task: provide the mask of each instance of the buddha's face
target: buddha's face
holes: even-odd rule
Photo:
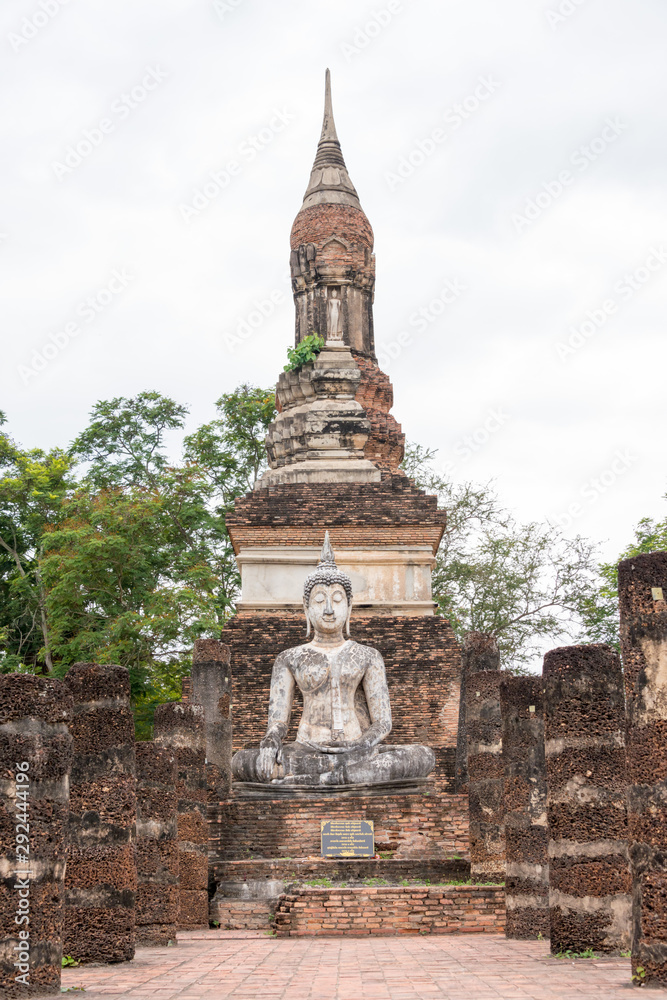
[[[321,632],[332,634],[338,632],[342,634],[348,614],[348,602],[345,590],[339,583],[330,586],[317,584],[311,592],[307,608],[307,612],[315,632]]]

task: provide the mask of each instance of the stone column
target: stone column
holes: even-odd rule
[[[137,943],[154,946],[164,946],[175,942],[179,915],[179,855],[177,833],[177,774],[176,757],[173,751],[147,741],[136,743],[137,779],[137,890],[136,923]]]
[[[667,551],[639,555],[619,563],[618,579],[621,625],[621,642],[624,668],[627,715],[627,729],[629,844],[633,878],[632,921],[633,927],[632,958],[633,973],[643,982],[667,986],[667,788]]]
[[[506,847],[506,937],[516,939],[530,939],[549,936],[549,888],[546,766],[545,762],[542,678],[534,676],[505,676],[500,687],[502,726],[502,754],[504,774],[505,841]]]
[[[154,739],[158,746],[173,750],[177,761],[177,775],[179,871],[179,928],[186,929],[208,927],[208,868],[207,801],[205,759],[205,727],[203,706],[192,703],[168,703],[157,707],[154,718]]]
[[[204,708],[206,748],[206,773],[209,802],[214,803],[231,796],[231,768],[232,746],[230,647],[218,640],[205,639],[195,641],[192,671],[191,700]]]
[[[570,949],[577,952],[590,948],[600,952],[612,952],[628,948],[630,940],[630,876],[627,848],[627,838],[623,679],[619,655],[607,645],[585,645],[558,648],[547,653],[544,662],[546,760],[548,788],[551,952],[556,953]]]
[[[502,741],[500,703],[500,685],[502,677],[500,670],[488,668],[468,673],[466,694],[469,806],[469,827],[471,874],[473,883],[503,882],[505,878],[505,840],[504,827]],[[493,662],[499,663],[496,643],[484,647],[484,662],[490,666]]]
[[[457,793],[466,793],[468,789],[468,765],[466,692],[469,675],[474,672],[483,671],[498,671],[500,667],[500,656],[496,639],[486,633],[470,632],[465,635],[462,642],[458,732],[457,737],[455,774],[455,788]]]
[[[130,676],[126,667],[79,662],[71,668],[64,680],[75,700],[72,725],[73,755],[70,789],[70,813],[66,881],[67,905],[64,952],[82,962],[120,962],[132,959],[135,950],[136,854],[136,771],[134,721],[130,703]]]
[[[0,830],[2,846],[0,850],[0,994],[4,997],[25,997],[48,992],[60,993],[63,922],[63,905],[68,813],[68,777],[70,769],[72,740],[68,727],[72,714],[72,697],[61,681],[23,674],[0,675]]]

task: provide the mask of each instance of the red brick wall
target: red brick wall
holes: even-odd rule
[[[369,220],[361,209],[354,206],[330,203],[318,205],[300,210],[294,221],[290,237],[291,250],[297,250],[299,246],[311,243],[315,245],[318,251],[318,260],[322,257],[331,258],[332,262],[362,267],[365,261],[364,249],[373,250],[373,233]],[[331,250],[322,252],[323,245],[334,237],[340,237],[347,243],[352,245],[352,251],[343,255],[343,244],[335,244]]]
[[[467,933],[503,933],[505,920],[504,888],[499,886],[464,886],[349,888],[333,889],[305,888],[281,897],[276,913],[276,929],[279,937],[318,935],[331,935],[335,936]]]
[[[426,495],[401,474],[384,473],[381,482],[361,484],[286,484],[255,491],[236,501],[234,512],[228,515],[226,522],[236,553],[242,545],[321,545],[325,529],[330,531],[332,544],[347,547],[360,544],[369,544],[374,546],[404,544],[431,544],[435,553],[446,524],[446,512],[437,508],[437,497]]]
[[[394,857],[422,859],[468,855],[467,796],[431,794],[332,797],[307,799],[289,798],[279,800],[231,799],[209,807],[209,852],[212,865],[218,860],[242,860],[248,858],[290,858],[321,854],[320,825],[322,819],[364,819],[374,821],[376,851],[396,851]]]
[[[405,438],[400,425],[390,412],[393,402],[393,388],[389,377],[369,358],[357,351],[352,352],[361,372],[361,380],[355,398],[362,406],[371,424],[371,433],[364,448],[365,457],[383,469],[398,473],[400,464],[403,459],[405,446]]]
[[[210,907],[210,919],[218,922],[221,930],[267,930],[271,927],[275,910],[275,902],[271,903],[261,900],[245,901],[233,898],[216,900]]]
[[[314,515],[313,522],[307,525],[292,526],[285,522],[270,526],[231,526],[230,533],[236,555],[244,547],[267,547],[314,546],[321,549],[325,530],[329,530],[332,544],[336,552],[344,548],[366,546],[379,549],[384,546],[430,546],[434,554],[442,538],[444,519],[440,525],[376,525],[371,520],[361,525],[329,527],[327,516],[317,519]],[[331,522],[335,515],[331,512]],[[262,490],[263,494],[270,491]]]
[[[460,676],[460,648],[447,621],[440,617],[375,616],[359,617],[353,614],[350,633],[356,641],[379,648],[385,660],[393,717],[393,729],[387,742],[400,744],[423,743],[435,749],[437,761],[434,777],[440,790],[452,790]],[[271,671],[274,659],[280,651],[305,642],[305,621],[303,615],[286,613],[279,615],[241,615],[230,619],[220,637],[231,649],[233,750],[257,746],[266,730]],[[301,712],[300,700],[294,707],[288,741],[294,739]]]

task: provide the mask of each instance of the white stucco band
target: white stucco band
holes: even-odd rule
[[[349,575],[352,581],[355,607],[371,614],[420,615],[434,614],[431,588],[431,574],[435,561],[430,547],[385,546],[381,549],[367,548],[336,548],[336,560],[339,568]],[[249,547],[241,550],[237,557],[242,581],[241,599],[237,606],[238,611],[261,611],[302,607],[303,584],[306,576],[317,567],[321,551],[314,547]]]

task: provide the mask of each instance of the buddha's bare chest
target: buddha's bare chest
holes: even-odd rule
[[[328,654],[311,649],[294,658],[291,667],[295,682],[304,695],[316,696],[333,688],[340,688],[341,692],[345,691],[354,692],[364,677],[368,664],[362,650],[355,645],[351,647],[347,646]]]

